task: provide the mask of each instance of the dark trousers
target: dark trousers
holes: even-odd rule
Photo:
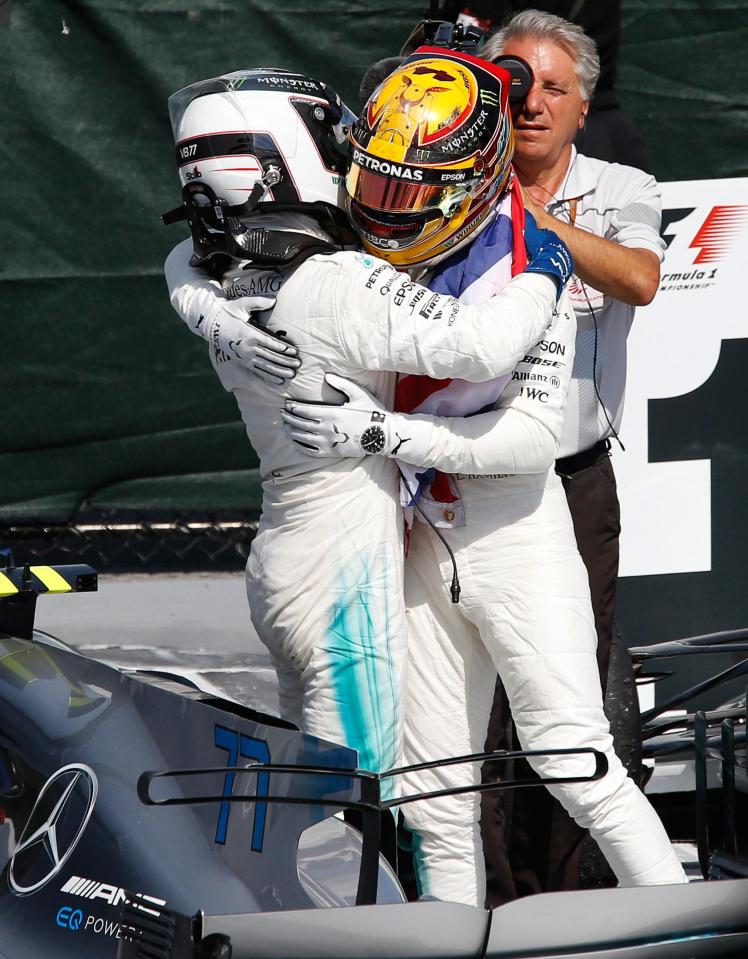
[[[579,862],[581,845],[586,835],[544,788],[519,789],[513,793],[483,793],[481,823],[487,871],[488,904],[493,907],[517,897],[533,893],[579,888]],[[620,514],[615,478],[609,455],[609,443],[605,440],[591,450],[557,461],[556,470],[562,478],[574,526],[578,548],[589,575],[592,602],[598,639],[597,658],[604,693],[607,679],[614,625],[615,598],[619,556]],[[488,733],[486,750],[512,747],[507,705],[501,687],[498,683]],[[530,767],[516,763],[514,769],[508,771],[499,764],[485,763],[484,780],[503,775],[526,776]],[[511,811],[511,832],[508,836],[505,820]]]

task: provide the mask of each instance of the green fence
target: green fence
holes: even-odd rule
[[[374,59],[397,51],[425,4],[284,0],[263,3],[225,0],[14,0],[8,24],[0,27],[0,124],[3,162],[1,290],[4,322],[0,407],[5,411],[0,448],[0,521],[66,521],[102,508],[251,508],[258,503],[256,460],[246,441],[232,399],[219,389],[201,346],[170,312],[161,273],[163,259],[183,228],[162,228],[158,216],[180,198],[165,100],[174,89],[200,78],[259,63],[290,66],[330,80],[354,106],[362,68]],[[738,175],[746,172],[747,87],[743,62],[748,42],[748,11],[736,3],[625,2],[619,89],[624,103],[641,126],[661,179]]]

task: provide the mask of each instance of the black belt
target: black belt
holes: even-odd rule
[[[608,455],[611,447],[611,443],[608,439],[604,439],[597,442],[593,447],[575,454],[562,458],[556,460],[555,469],[558,474],[564,476],[570,476],[593,465],[603,457]]]

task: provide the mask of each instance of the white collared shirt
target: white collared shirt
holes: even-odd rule
[[[565,457],[588,449],[618,430],[622,416],[626,374],[626,342],[636,308],[595,290],[574,275],[567,288],[577,317],[576,355],[558,457]],[[569,168],[556,198],[546,206],[547,212],[584,230],[627,247],[651,250],[663,261],[665,245],[660,236],[661,200],[659,186],[652,176],[635,168],[582,156],[573,146]]]

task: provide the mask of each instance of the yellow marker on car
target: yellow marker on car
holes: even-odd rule
[[[72,586],[57,572],[52,567],[46,566],[31,566],[30,571],[40,580],[50,593],[63,593],[72,591]]]
[[[19,592],[18,588],[11,581],[4,573],[0,572],[0,597],[5,597],[13,595]]]

